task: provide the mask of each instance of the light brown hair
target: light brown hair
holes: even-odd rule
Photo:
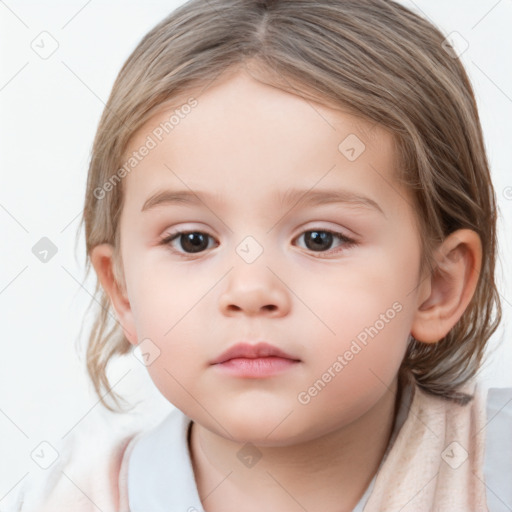
[[[280,88],[327,105],[335,105],[380,125],[393,134],[398,162],[397,177],[413,191],[423,250],[422,267],[434,272],[433,250],[447,235],[460,228],[473,229],[481,238],[483,250],[482,266],[476,291],[464,314],[445,338],[431,345],[411,338],[401,367],[424,391],[463,403],[471,398],[456,389],[473,377],[480,366],[486,344],[501,320],[501,304],[495,281],[497,208],[474,93],[462,63],[447,47],[443,33],[420,16],[391,0],[190,0],[171,13],[144,37],[120,70],[100,121],[91,155],[82,223],[85,227],[88,275],[91,250],[100,243],[113,243],[116,253],[116,273],[120,284],[123,280],[119,250],[119,219],[123,204],[123,181],[103,195],[97,192],[119,172],[127,146],[134,133],[164,105],[198,87],[205,87],[222,74],[254,62],[261,76]],[[91,331],[87,351],[87,368],[98,396],[107,408],[114,410],[102,396],[109,387],[106,371],[110,358],[127,353],[132,347],[111,314],[109,299],[97,281],[95,293],[101,306]],[[119,396],[111,392],[111,399],[119,406]]]

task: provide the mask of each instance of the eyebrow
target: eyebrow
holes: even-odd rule
[[[284,194],[277,191],[275,198],[282,207],[293,204],[293,207],[300,206],[317,206],[326,204],[341,203],[345,203],[363,207],[374,210],[385,216],[384,212],[377,202],[369,197],[361,195],[349,190],[341,189],[311,189],[307,190],[297,189],[289,189]],[[212,204],[223,202],[221,195],[203,191],[179,190],[160,190],[149,197],[144,203],[141,210],[143,212],[153,209],[159,206],[175,204],[193,205],[206,204],[207,201]]]
[[[344,189],[312,189],[308,190],[296,189],[291,189],[282,194],[278,193],[278,200],[282,206],[289,205],[293,203],[293,207],[298,206],[304,206],[309,205],[314,206],[337,203],[345,203],[352,204],[356,206],[362,206],[366,208],[376,210],[385,216],[384,212],[378,203],[369,197]]]

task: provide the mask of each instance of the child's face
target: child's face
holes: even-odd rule
[[[129,307],[120,319],[126,329],[137,334],[129,340],[135,344],[149,338],[161,353],[147,368],[162,394],[191,418],[220,435],[267,444],[282,444],[315,438],[351,422],[373,407],[396,382],[396,375],[404,354],[416,311],[428,292],[419,279],[420,242],[409,192],[396,182],[391,136],[379,127],[260,83],[241,73],[211,87],[199,96],[197,105],[158,141],[153,130],[170,118],[172,111],[159,114],[138,131],[126,154],[139,150],[151,136],[157,143],[124,180],[125,202],[121,218],[121,248]],[[258,377],[229,373],[224,366],[211,364],[222,352],[243,340],[252,344],[264,340],[300,360],[268,375]],[[197,193],[186,201],[162,203],[141,212],[149,197],[163,190]],[[336,191],[353,199],[339,202],[306,201],[309,195]],[[177,231],[204,233],[188,239],[184,235],[165,245],[160,242]],[[355,241],[353,245],[324,233],[329,229]],[[289,201],[285,199],[292,189],[301,191]],[[351,198],[363,195],[379,205]]]

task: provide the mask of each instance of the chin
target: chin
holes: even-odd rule
[[[297,421],[296,414],[291,408],[285,412],[268,411],[261,407],[259,408],[254,407],[249,410],[238,410],[222,411],[215,415],[220,424],[229,432],[231,440],[240,444],[251,443],[255,445],[272,447],[292,445],[309,439],[315,435],[307,426]],[[213,424],[216,433],[224,437],[227,433],[217,425]]]

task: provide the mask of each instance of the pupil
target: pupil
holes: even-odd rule
[[[193,233],[189,233],[182,235],[182,248],[186,250],[187,252],[198,252],[202,250],[206,249],[206,247],[202,247],[206,238],[202,233],[194,232]],[[187,249],[191,249],[190,251]]]
[[[332,233],[327,232],[310,231],[305,237],[306,245],[309,245],[308,242],[311,242],[312,247],[307,247],[313,250],[319,249],[325,249],[325,244],[326,240],[328,241],[327,248],[331,245],[332,241]]]

